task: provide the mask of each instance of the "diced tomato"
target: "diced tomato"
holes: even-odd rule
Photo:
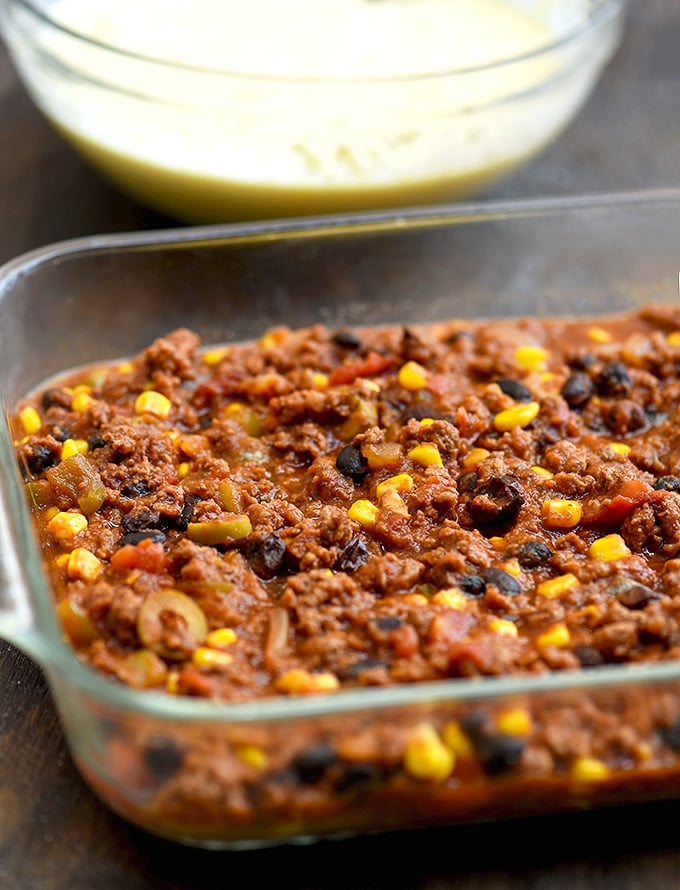
[[[395,365],[395,357],[385,356],[375,352],[369,352],[365,358],[348,362],[335,369],[329,376],[329,384],[334,385],[348,384],[360,377],[369,377],[376,376],[388,370]]]
[[[614,496],[608,499],[595,499],[591,502],[585,501],[582,520],[585,523],[608,525],[616,525],[623,521],[635,508],[647,502],[651,499],[653,492],[650,486],[641,480],[632,479],[624,481]]]
[[[166,568],[166,555],[162,544],[148,540],[144,540],[137,544],[127,544],[116,551],[111,557],[110,564],[113,570],[122,573],[136,569],[155,574],[162,574]]]

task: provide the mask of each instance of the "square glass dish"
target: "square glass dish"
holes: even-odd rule
[[[677,303],[680,248],[680,192],[656,192],[375,213],[92,237],[46,247],[7,263],[0,271],[0,382],[4,418],[0,431],[0,634],[36,660],[48,679],[75,762],[93,791],[116,812],[152,833],[189,844],[217,847],[253,846],[359,833],[494,819],[674,796],[680,792],[680,666],[673,660],[651,664],[614,665],[520,677],[463,678],[231,704],[131,689],[90,669],[75,658],[56,621],[53,596],[17,462],[9,413],[39,383],[69,368],[130,356],[173,329],[190,326],[208,345],[252,339],[271,326],[413,324],[454,319],[604,315],[654,303]],[[414,733],[425,741],[425,757],[443,750],[430,744],[433,731],[459,765],[434,782],[433,771],[376,768],[372,753]]]

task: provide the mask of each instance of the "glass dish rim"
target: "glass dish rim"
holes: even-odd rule
[[[4,474],[7,498],[17,513],[8,520],[15,551],[11,555],[21,567],[35,621],[24,633],[8,634],[2,637],[32,657],[50,683],[57,675],[101,704],[148,717],[183,723],[250,723],[334,716],[350,712],[381,711],[415,705],[487,700],[540,693],[575,692],[632,683],[652,684],[680,680],[680,664],[677,660],[646,665],[611,666],[536,676],[507,676],[478,679],[459,678],[387,687],[352,689],[309,697],[273,698],[237,703],[172,696],[161,692],[134,690],[100,674],[78,661],[59,635],[52,606],[30,582],[31,576],[40,577],[43,588],[49,588],[40,565],[39,550],[23,491],[7,422],[0,425],[0,464],[12,470]],[[266,221],[197,226],[85,236],[52,243],[21,254],[0,265],[0,302],[15,283],[45,264],[84,254],[153,250],[160,247],[193,248],[228,242],[335,236],[412,228],[438,227],[588,211],[605,211],[648,205],[680,205],[680,187],[555,197],[492,201],[426,207],[315,216]],[[22,553],[32,557],[27,566],[18,559]]]
[[[405,76],[393,75],[358,78],[345,76],[333,77],[271,76],[263,74],[247,73],[180,63],[158,56],[130,51],[120,46],[95,39],[78,30],[60,23],[30,0],[0,0],[0,9],[8,10],[12,4],[19,7],[54,30],[93,48],[133,61],[187,73],[214,76],[254,83],[330,86],[396,85],[475,75],[484,72],[497,71],[501,72],[513,66],[536,60],[576,43],[582,38],[604,26],[611,20],[624,13],[629,0],[595,0],[596,5],[583,15],[577,24],[557,39],[537,49],[482,65],[427,72]]]

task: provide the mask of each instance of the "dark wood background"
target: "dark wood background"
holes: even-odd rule
[[[42,672],[18,650],[0,640],[0,890],[190,890],[217,886],[371,890],[586,890],[627,890],[680,888],[680,801],[564,816],[337,841],[252,852],[211,852],[189,849],[148,836],[118,819],[94,798],[73,768]],[[511,198],[680,186],[680,3],[676,0],[632,0],[625,41],[585,110],[560,141],[532,165],[493,191],[489,198]],[[139,207],[106,185],[57,137],[30,104],[0,46],[0,262],[38,246],[71,237],[97,233],[173,227],[178,224]]]

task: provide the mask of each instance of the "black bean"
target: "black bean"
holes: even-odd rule
[[[340,571],[348,573],[356,572],[367,561],[369,554],[368,548],[364,540],[358,537],[353,537],[345,547],[336,562],[334,567],[336,571]]]
[[[673,475],[665,475],[657,479],[653,486],[654,489],[672,492],[680,492],[680,478]]]
[[[622,581],[614,585],[610,589],[610,593],[617,598],[618,601],[627,608],[633,610],[642,609],[650,602],[658,600],[660,598],[658,593],[644,584],[627,579],[622,579]]]
[[[589,353],[584,353],[574,357],[569,363],[575,369],[584,371],[589,369],[597,362],[597,358],[593,355]]]
[[[341,449],[336,458],[336,467],[339,472],[355,481],[359,481],[365,477],[370,472],[367,460],[362,454],[360,448],[354,444],[349,444]]]
[[[495,382],[504,393],[516,401],[521,402],[527,402],[532,400],[533,396],[529,389],[523,383],[511,378],[498,378]]]
[[[143,509],[145,510],[137,511],[124,515],[121,520],[121,526],[125,534],[142,531],[156,530],[161,522],[160,515],[158,511]]]
[[[179,515],[172,524],[178,531],[185,531],[192,520],[196,505],[199,499],[194,495],[186,493],[184,497],[184,502]]]
[[[470,331],[463,329],[452,332],[447,338],[445,342],[450,345],[454,345],[462,340],[468,340],[472,338],[472,334]]]
[[[335,345],[347,350],[359,350],[363,344],[361,339],[356,332],[348,328],[341,328],[332,335],[332,341]]]
[[[485,595],[486,589],[486,581],[482,576],[470,573],[466,573],[457,577],[455,586],[459,588],[463,593],[472,598],[479,598]]]
[[[631,391],[633,387],[633,383],[624,364],[617,361],[613,361],[605,364],[598,373],[596,379],[596,385],[599,393],[606,396],[617,397],[628,395]]]
[[[517,596],[521,591],[521,587],[517,579],[504,570],[491,567],[483,570],[482,576],[487,586],[491,585],[496,587],[501,594],[511,596]]]
[[[153,737],[148,741],[144,751],[144,760],[149,770],[157,781],[162,782],[170,778],[178,772],[182,765],[184,758],[184,750],[174,739],[164,736]]]
[[[500,477],[496,477],[487,482],[480,485],[475,489],[469,508],[473,521],[482,526],[508,521],[514,518],[524,501],[524,493],[519,483],[511,477],[505,475]]]
[[[578,371],[571,374],[565,382],[561,389],[560,393],[564,399],[571,408],[576,408],[585,404],[591,397],[594,393],[594,385],[591,379],[587,374]]]
[[[103,436],[99,433],[94,433],[88,437],[88,447],[90,451],[96,450],[106,445],[106,441]]]
[[[47,445],[36,445],[27,456],[26,463],[29,470],[32,474],[37,475],[54,466],[58,463],[59,458]]]
[[[150,530],[144,530],[129,532],[120,537],[117,543],[118,546],[132,545],[136,545],[145,540],[148,540],[159,543],[163,543],[166,539],[166,535],[160,530],[148,529]]]
[[[397,616],[384,616],[376,619],[375,622],[376,627],[382,631],[391,631],[399,628],[404,625],[405,621]]]
[[[516,549],[515,554],[520,565],[524,568],[535,568],[547,563],[553,555],[553,551],[543,542],[537,539],[533,539],[525,542]]]
[[[52,429],[52,434],[57,441],[64,442],[72,437],[72,433],[70,429],[62,425],[55,425]]]
[[[284,541],[278,534],[270,533],[253,542],[248,554],[254,571],[261,577],[265,579],[271,579],[283,570],[286,562],[287,549]]]
[[[72,396],[59,388],[50,388],[43,393],[41,399],[41,404],[44,410],[47,410],[52,407],[58,407],[69,408],[71,403]]]
[[[389,669],[389,662],[380,659],[368,657],[356,662],[338,670],[337,675],[340,680],[354,680],[366,671],[378,668]]]
[[[604,662],[604,658],[600,650],[592,646],[584,645],[578,645],[573,648],[572,652],[579,662],[582,668],[587,668],[601,666]]]
[[[471,494],[477,488],[478,482],[478,474],[474,471],[471,470],[458,477],[457,484],[459,492],[463,494]]]
[[[297,754],[291,765],[297,776],[302,783],[312,785],[317,783],[331,766],[338,762],[339,758],[334,748],[327,744],[323,743],[313,746]]]
[[[341,774],[333,783],[336,791],[340,793],[351,790],[359,790],[364,787],[370,785],[374,785],[383,779],[383,771],[377,764],[371,763],[350,763],[343,766]]]
[[[489,775],[497,775],[512,769],[520,762],[525,746],[525,740],[517,736],[503,733],[492,733],[481,732],[474,741],[474,748],[485,772]]]
[[[122,496],[128,499],[134,499],[145,496],[151,492],[151,489],[145,480],[139,480],[138,481],[126,483],[125,485],[121,486],[120,493]]]
[[[419,401],[406,406],[399,417],[404,424],[410,419],[422,420],[426,418],[435,420],[442,419],[450,419],[435,410],[428,402]]]

